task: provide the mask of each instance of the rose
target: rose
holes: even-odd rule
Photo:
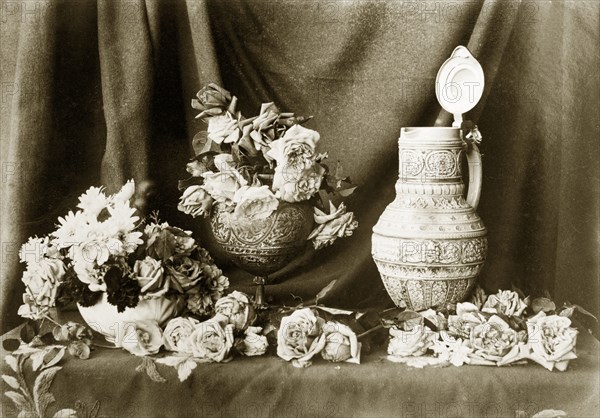
[[[77,340],[75,341],[71,341],[68,345],[68,351],[71,356],[76,357],[80,359],[88,359],[90,355],[90,350],[91,352],[90,346],[83,341]]]
[[[270,145],[271,149],[267,152],[267,156],[275,160],[278,166],[284,166],[298,170],[302,170],[310,168],[313,164],[313,158],[315,151],[316,145],[320,138],[319,132],[305,128],[300,125],[294,125],[287,130],[282,138],[272,142]]]
[[[334,204],[331,201],[330,204],[329,214],[328,214],[316,207],[314,209],[314,219],[317,224],[321,225],[333,220],[341,216],[346,213],[347,209],[343,202],[336,208]]]
[[[250,303],[248,296],[241,292],[238,291],[234,291],[226,296],[220,298],[215,304],[214,311],[226,320],[226,323],[233,325],[236,330],[243,330],[253,323],[256,318],[256,314],[253,307]]]
[[[178,210],[194,217],[201,216],[207,216],[213,203],[213,199],[210,195],[202,186],[195,185],[187,188],[180,198],[178,206],[177,205]]]
[[[432,309],[429,309],[424,311],[420,312],[421,316],[430,322],[434,325],[437,331],[446,330],[448,325],[447,320],[443,314]]]
[[[271,103],[262,103],[260,114],[253,120],[251,125],[244,131],[248,131],[248,136],[254,140],[255,149],[259,150],[266,146],[268,150],[269,145],[275,138],[275,124],[280,117],[279,110],[271,101]]]
[[[273,188],[276,192],[276,197],[284,201],[291,202],[297,202],[310,199],[320,188],[325,169],[317,163],[314,167],[300,171],[294,169],[290,169],[289,166],[278,166],[275,170],[273,182]]]
[[[233,201],[236,205],[234,212],[235,217],[254,220],[255,219],[265,219],[268,217],[277,209],[279,202],[267,185],[258,187],[252,186],[243,186],[237,190],[234,196]]]
[[[482,311],[490,313],[500,313],[509,316],[520,316],[527,307],[527,304],[519,296],[516,292],[508,290],[502,290],[495,294],[489,295],[483,306]]]
[[[239,339],[236,343],[236,347],[239,352],[244,355],[249,356],[259,356],[265,354],[268,346],[268,342],[266,336],[258,334],[263,330],[259,327],[249,327],[245,334],[244,339]]]
[[[22,277],[22,281],[25,285],[27,294],[30,296],[32,301],[41,306],[48,307],[54,307],[59,285],[66,272],[65,265],[61,260],[44,257],[38,262],[34,263],[30,263],[24,272]]]
[[[473,328],[478,325],[484,323],[486,320],[479,310],[478,307],[473,304],[468,302],[458,303],[456,307],[456,315],[450,315],[448,318],[448,328],[450,335],[465,339],[469,339]]]
[[[296,359],[300,365],[309,364],[309,360],[316,354],[321,351],[325,344],[325,335],[321,333],[324,322],[323,318],[317,318],[310,308],[304,308],[293,312],[290,316],[282,318],[280,326],[277,335],[277,355],[287,361]]]
[[[340,362],[352,360],[359,363],[360,346],[356,335],[351,328],[343,324],[335,322],[327,322],[323,328],[326,338],[325,344],[323,350],[320,352],[323,359],[333,362]]]
[[[162,296],[169,290],[170,286],[169,280],[165,280],[164,273],[164,269],[160,260],[157,260],[147,255],[144,260],[137,260],[134,265],[133,272],[135,275],[135,279],[141,288],[141,294],[147,298],[156,298]]]
[[[122,340],[121,345],[124,349],[137,356],[142,356],[156,354],[163,345],[162,334],[161,330],[157,322],[153,320],[142,320],[134,323],[130,322],[124,324],[124,328],[126,331]]]
[[[312,231],[308,238],[313,240],[313,245],[316,250],[332,244],[337,238],[351,236],[356,228],[358,227],[358,222],[354,218],[353,212],[347,212],[338,217],[320,225]]]
[[[53,330],[53,336],[56,341],[63,342],[74,340],[84,341],[87,345],[91,345],[93,336],[91,330],[84,326],[78,323],[72,321],[68,321],[68,322],[60,326],[56,326]]]
[[[471,345],[474,351],[471,357],[486,361],[495,363],[501,361],[504,356],[519,342],[519,337],[516,331],[509,326],[506,322],[497,315],[493,315],[484,323],[477,325],[472,329],[470,339]]]
[[[186,171],[192,175],[194,177],[201,177],[202,173],[208,171],[205,164],[197,160],[194,160],[186,164]]]
[[[177,317],[170,320],[165,327],[163,334],[163,342],[166,349],[172,351],[183,353],[192,354],[191,335],[199,322],[192,318]]]
[[[24,318],[38,320],[46,316],[49,309],[49,307],[45,306],[40,306],[36,304],[33,296],[27,292],[23,294],[22,299],[24,303],[19,307],[18,311],[18,315]]]
[[[170,280],[173,287],[182,293],[198,284],[204,277],[202,266],[200,262],[185,256],[183,257],[177,257],[173,262],[173,263],[167,266],[167,275]]]
[[[175,255],[190,255],[193,250],[196,249],[197,245],[195,240],[192,236],[192,231],[185,231],[177,227],[173,227],[169,226],[167,230],[171,235],[174,239],[175,245]]]
[[[527,321],[528,344],[531,349],[530,358],[550,370],[554,368],[564,371],[568,365],[568,361],[577,357],[574,352],[578,331],[570,326],[572,321],[569,318],[557,315],[552,315],[548,316],[542,311]]]
[[[221,362],[227,359],[231,348],[233,344],[233,326],[227,325],[224,330],[216,320],[208,320],[197,325],[190,337],[192,352],[195,357],[216,362]]]
[[[208,121],[207,138],[218,144],[225,143],[234,143],[240,138],[240,129],[237,120],[234,119],[228,114],[211,117]]]
[[[237,190],[241,187],[247,185],[247,181],[239,174],[235,168],[231,168],[224,171],[216,173],[210,171],[202,174],[202,176],[205,180],[204,184],[204,188],[211,196],[216,201],[228,205],[232,205],[234,196]]]
[[[211,83],[201,89],[197,94],[197,99],[192,99],[192,108],[202,111],[196,118],[204,118],[212,116],[221,115],[231,105],[232,99],[230,92],[213,83]]]
[[[388,354],[395,356],[404,357],[412,356],[416,357],[424,355],[429,348],[433,346],[437,338],[437,334],[432,331],[427,327],[422,325],[416,325],[407,331],[394,327],[390,328],[389,332],[392,337],[388,345]]]

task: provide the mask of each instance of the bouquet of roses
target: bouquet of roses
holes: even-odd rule
[[[404,311],[392,318],[384,319],[384,324],[388,326],[391,338],[388,347],[389,360],[408,364],[415,367],[452,365],[459,366],[464,364],[500,366],[532,360],[550,370],[566,371],[569,361],[576,358],[575,349],[578,331],[571,327],[571,316],[575,308],[567,306],[558,309],[550,299],[544,298],[533,299],[523,298],[515,291],[503,290],[488,296],[478,287],[470,302],[459,303],[451,311],[437,312],[432,309],[421,312]]]
[[[227,362],[233,359],[234,352],[247,356],[257,356],[265,354],[268,344],[266,336],[262,335],[263,327],[253,326],[257,317],[251,299],[244,293],[235,291],[230,294],[222,297],[215,303],[214,314],[210,319],[201,322],[191,316],[173,318],[168,322],[163,331],[155,321],[144,323],[136,323],[136,329],[125,339],[124,348],[134,354],[141,356],[156,354],[163,347],[174,354],[157,359],[156,362],[176,368],[181,381],[187,379],[198,363],[215,362]]]
[[[338,237],[351,236],[357,225],[353,213],[347,211],[343,199],[351,194],[355,188],[347,177],[341,176],[339,164],[333,171],[324,162],[328,154],[317,154],[316,146],[320,138],[319,133],[301,126],[311,118],[282,112],[272,103],[264,103],[258,116],[245,118],[236,110],[237,98],[224,89],[214,84],[209,84],[199,91],[192,103],[193,108],[202,111],[197,117],[207,122],[207,130],[197,134],[193,141],[195,156],[186,166],[191,177],[180,182],[179,187],[183,192],[177,209],[193,216],[207,216],[214,204],[233,214],[233,219],[240,220],[266,219],[278,208],[280,202],[293,202],[311,201],[314,206],[315,228],[309,237],[316,249],[332,244]]]
[[[26,288],[23,298],[24,303],[18,310],[19,315],[34,320],[47,317],[49,309],[60,303],[65,304],[73,301],[85,307],[95,305],[105,293],[109,303],[116,306],[119,312],[137,306],[140,300],[164,297],[182,297],[186,300],[189,311],[200,316],[208,316],[228,285],[228,280],[217,267],[206,250],[198,245],[189,232],[158,221],[157,217],[141,221],[136,208],[130,205],[136,189],[134,182],[129,180],[117,194],[107,196],[100,187],[91,187],[79,199],[78,210],[60,218],[58,228],[47,236],[30,238],[22,247],[19,253],[20,258],[27,266],[22,278]]]

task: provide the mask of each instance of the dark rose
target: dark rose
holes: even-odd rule
[[[232,101],[232,96],[228,91],[213,83],[211,83],[201,89],[197,94],[197,99],[192,100],[192,108],[202,111],[196,118],[203,118],[220,115],[228,109]]]

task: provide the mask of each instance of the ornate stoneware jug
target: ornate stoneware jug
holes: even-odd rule
[[[463,133],[459,127],[418,127],[413,128],[402,128],[399,141],[399,177],[395,186],[397,197],[387,207],[373,229],[372,244],[372,255],[388,293],[397,306],[405,306],[416,311],[462,301],[474,284],[483,266],[487,253],[486,229],[476,211],[481,189],[481,157],[476,144],[466,144],[463,139]],[[469,170],[468,194],[464,198],[467,187],[462,176],[462,160],[467,159]],[[443,107],[457,116],[456,108],[440,100]]]

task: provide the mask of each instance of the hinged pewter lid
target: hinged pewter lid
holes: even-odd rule
[[[449,59],[444,62],[437,73],[436,82],[436,97],[442,108],[454,115],[453,127],[460,127],[462,122],[462,114],[474,108],[481,98],[484,90],[484,75],[482,67],[465,46],[458,46],[454,50]]]

